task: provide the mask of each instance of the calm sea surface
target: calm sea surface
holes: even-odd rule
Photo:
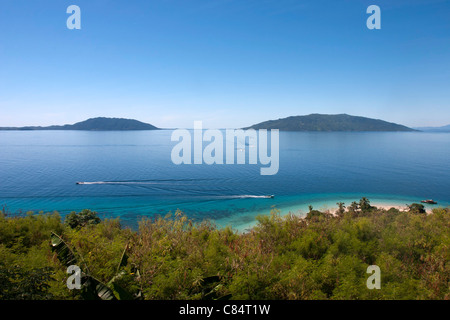
[[[105,132],[70,131],[0,131],[0,203],[12,213],[31,211],[59,211],[62,215],[87,208],[97,211],[101,217],[120,217],[123,224],[135,227],[140,217],[166,213],[180,209],[194,219],[212,218],[219,226],[230,225],[238,230],[254,223],[256,214],[267,214],[274,205],[284,213],[303,213],[310,203],[319,210],[334,207],[337,201],[351,202],[365,195],[373,202],[399,204],[412,203],[430,197],[446,207],[450,202],[450,134],[410,132],[364,133],[360,132],[322,133],[280,132],[280,157],[278,174],[271,176],[260,176],[261,165],[174,165],[171,160],[171,150],[178,143],[171,141],[172,130],[155,131]],[[237,142],[235,148],[236,155],[245,144]],[[76,181],[97,182],[93,184],[76,185]],[[275,194],[274,200],[260,197]]]

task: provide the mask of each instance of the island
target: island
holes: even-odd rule
[[[276,120],[271,120],[259,123],[246,128],[244,129],[278,129],[281,131],[379,131],[401,131],[405,132],[412,131],[419,131],[414,129],[401,125],[384,121],[382,120],[344,114],[331,115],[325,114],[309,114],[311,115],[297,116],[293,116]]]
[[[450,132],[450,125],[444,125],[446,126],[436,127],[423,127],[413,128],[420,131],[429,132],[446,132],[446,133]]]
[[[116,118],[96,117],[98,118],[91,118],[87,120],[70,125],[69,124],[63,125],[56,125],[44,127],[38,126],[14,127],[0,127],[0,130],[75,130],[98,131],[118,131],[141,130],[159,130],[159,128],[147,123],[132,119]]]

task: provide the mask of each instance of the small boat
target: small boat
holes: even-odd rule
[[[437,202],[431,199],[426,199],[428,200],[424,200],[420,201],[423,203],[432,204],[437,204]]]
[[[274,198],[276,196],[272,195],[268,195],[267,198]]]
[[[77,185],[81,185],[85,183],[83,182],[76,182]]]

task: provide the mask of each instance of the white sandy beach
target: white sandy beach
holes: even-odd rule
[[[346,207],[350,205],[354,201],[359,202],[359,200],[344,199],[344,200],[325,201],[321,203],[319,202],[308,204],[303,203],[286,207],[279,208],[275,206],[276,209],[280,210],[280,215],[283,216],[290,214],[297,215],[303,217],[306,215],[309,210],[308,206],[312,205],[314,209],[324,212],[328,212],[334,215],[338,209],[337,202],[344,202]],[[403,211],[409,211],[406,200],[404,204],[399,201],[388,201],[380,199],[381,200],[370,201],[370,205],[382,209],[388,210],[394,208]],[[256,217],[258,215],[270,215],[270,210],[267,211],[250,213],[245,216],[253,216],[254,218],[252,222],[239,223],[238,218],[232,223],[238,231],[246,232],[257,224]],[[425,209],[428,215],[431,213],[433,208],[437,208],[438,206],[425,205]]]

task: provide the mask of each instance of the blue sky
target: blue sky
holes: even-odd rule
[[[72,123],[98,116],[134,118],[161,127],[192,127],[194,120],[202,120],[205,128],[242,127],[270,119],[314,113],[345,113],[376,118],[412,126],[436,126],[450,124],[450,1],[426,0],[327,0],[172,0],[120,1],[54,0],[50,1],[2,0],[0,4],[0,126],[46,125]],[[367,8],[371,3],[381,7],[381,30],[370,30],[366,28]],[[81,8],[81,30],[68,30],[66,8],[73,3]]]

